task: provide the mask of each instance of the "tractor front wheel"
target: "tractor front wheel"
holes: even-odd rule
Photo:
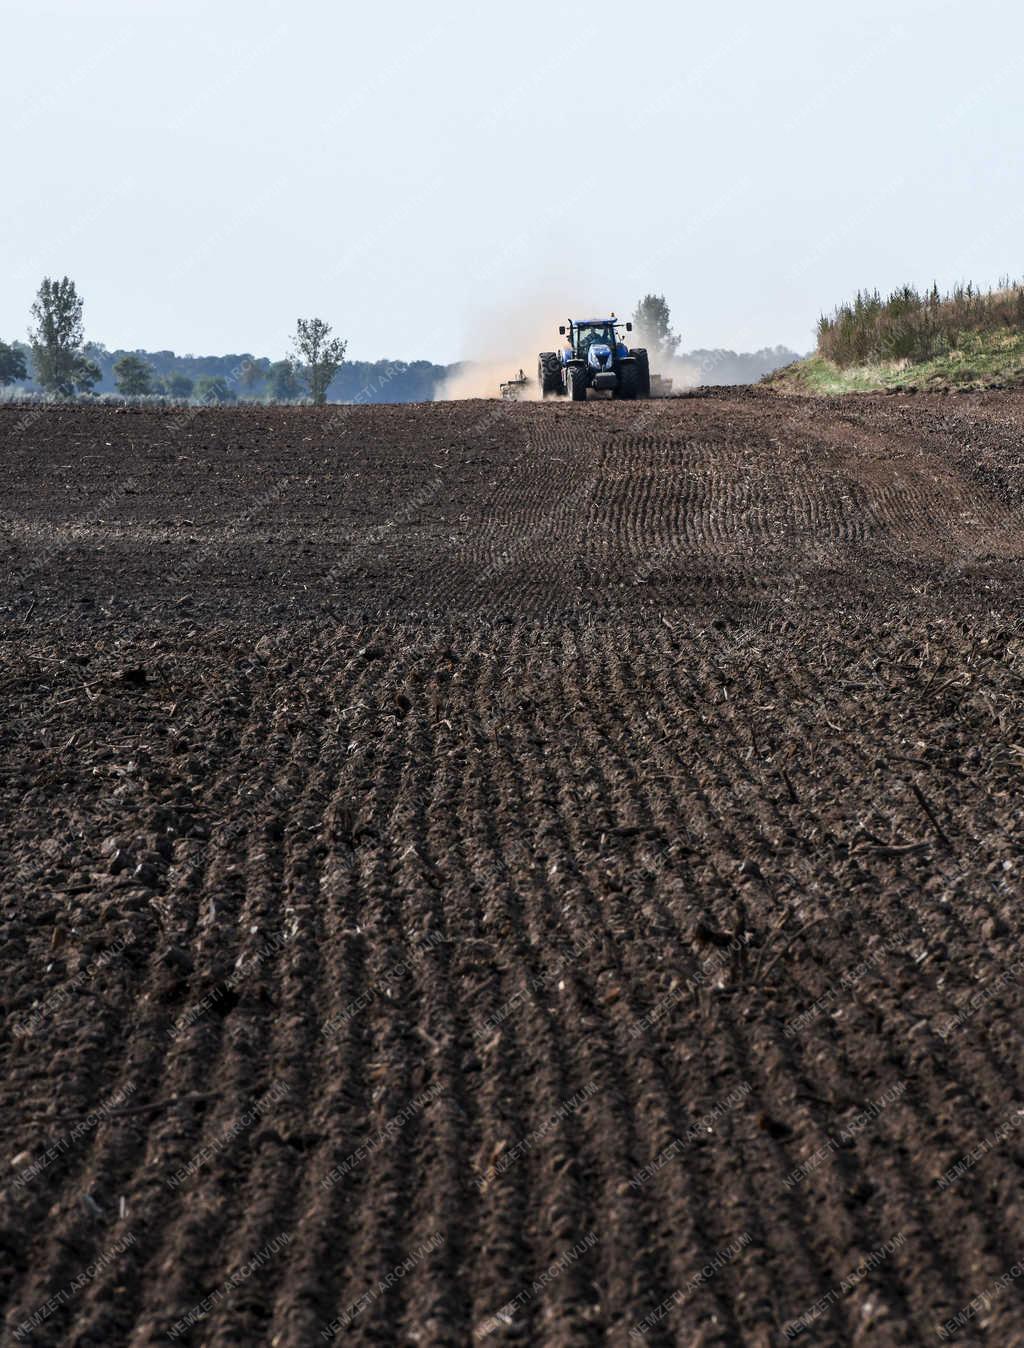
[[[568,370],[569,385],[572,401],[586,401],[587,389],[587,377],[586,370],[579,366],[570,366]]]

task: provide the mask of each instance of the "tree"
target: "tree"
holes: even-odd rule
[[[266,378],[266,361],[264,357],[258,360],[248,356],[242,361],[239,373],[239,380],[247,392],[252,394],[260,383]]]
[[[266,376],[267,388],[270,402],[288,402],[301,396],[302,386],[294,365],[290,360],[284,359],[270,365]]]
[[[154,369],[137,355],[129,354],[124,356],[114,364],[113,369],[118,391],[127,397],[150,395],[153,391],[152,378]]]
[[[195,387],[195,395],[202,403],[224,403],[236,401],[235,394],[229,387],[225,378],[218,376],[202,376],[198,381]]]
[[[348,341],[331,337],[332,326],[318,318],[304,320],[299,318],[292,346],[315,405],[325,404],[327,390],[338,369],[343,362]]]
[[[27,367],[23,353],[16,346],[0,341],[0,386],[27,379]]]
[[[80,393],[90,392],[95,384],[101,381],[103,377],[102,371],[98,364],[87,358],[84,354],[80,354],[74,368],[74,391]]]
[[[681,340],[680,336],[671,331],[670,309],[662,295],[647,294],[639,303],[632,317],[634,327],[638,334],[637,340],[647,348],[652,358],[666,360],[674,356]]]
[[[102,377],[99,368],[82,350],[84,333],[82,317],[83,302],[77,293],[74,282],[66,276],[59,281],[43,280],[31,309],[35,324],[29,333],[32,349],[32,362],[36,380],[45,390],[70,397],[77,391],[86,391]]]
[[[179,372],[168,376],[165,381],[165,386],[169,396],[176,399],[185,400],[191,396],[194,388],[193,379]]]

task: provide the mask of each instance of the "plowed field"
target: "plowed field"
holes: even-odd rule
[[[771,1345],[1024,1344],[1024,952],[1020,916],[1024,859],[1024,394],[807,401],[742,391],[639,405],[488,404],[184,412],[0,408],[0,1000],[0,1298],[6,1343],[41,1345]]]

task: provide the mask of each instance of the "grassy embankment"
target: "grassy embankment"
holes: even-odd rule
[[[958,287],[950,295],[941,296],[936,288],[923,296],[907,285],[884,301],[876,294],[863,293],[819,321],[817,350],[812,356],[769,375],[764,382],[780,391],[821,395],[892,390],[916,391],[1024,386],[1024,284],[1004,282],[996,290],[982,292],[971,285]]]

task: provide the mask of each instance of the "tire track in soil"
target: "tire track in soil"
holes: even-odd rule
[[[325,733],[332,737],[326,770],[321,747],[318,792],[310,792],[303,824],[294,826],[294,879],[289,895],[295,921],[314,931],[325,964],[316,982],[297,967],[290,996],[290,1023],[302,1025],[306,1045],[297,1057],[290,1031],[282,1035],[281,1054],[300,1082],[307,1063],[319,1088],[294,1097],[297,1108],[294,1126],[303,1144],[291,1173],[296,1244],[288,1252],[289,1283],[278,1291],[268,1334],[286,1343],[311,1341],[366,1290],[358,1271],[364,1202],[371,1201],[378,1173],[371,1162],[350,1164],[341,1181],[325,1189],[323,1184],[387,1124],[389,1099],[380,1100],[375,1011],[386,994],[387,971],[396,964],[388,940],[375,959],[367,932],[374,929],[381,904],[377,844],[385,835],[375,779],[356,780],[360,770],[375,771],[363,747],[347,736],[364,734],[363,722],[392,633],[387,626],[353,637],[352,644],[370,654],[351,659],[339,678],[327,684],[336,718]],[[311,987],[324,1010],[310,1002]],[[334,736],[341,752],[335,761]]]
[[[683,1102],[687,1095],[702,1094],[719,1071],[708,1062],[699,1076],[691,1059],[687,1064],[685,1089],[670,1045],[660,1043],[657,1024],[640,1032],[648,1007],[660,1004],[647,988],[650,976],[641,953],[648,928],[640,919],[651,909],[658,925],[679,931],[660,898],[660,876],[646,882],[639,905],[589,879],[594,869],[579,870],[582,860],[592,848],[593,832],[659,837],[662,845],[672,834],[673,821],[659,806],[657,786],[646,787],[645,754],[638,745],[626,756],[621,744],[637,721],[637,710],[619,680],[609,674],[617,655],[601,642],[589,654],[592,664],[583,683],[596,685],[597,697],[577,703],[574,714],[592,763],[607,765],[601,772],[601,822],[584,831],[575,810],[564,809],[559,823],[563,852],[559,865],[570,870],[582,886],[588,926],[604,931],[608,979],[604,995],[595,1001],[612,1007],[605,1015],[609,1039],[623,1047],[614,1069],[631,1088],[626,1098],[631,1145],[624,1159],[617,1199],[622,1207],[628,1178],[672,1148],[700,1110]],[[673,1200],[663,1206],[640,1188],[629,1223],[617,1219],[622,1237],[615,1246],[645,1252],[646,1260],[632,1260],[632,1281],[615,1307],[624,1329],[687,1281],[715,1239],[708,1217],[708,1196],[691,1167],[674,1167],[661,1175],[661,1191],[670,1190]],[[669,1211],[674,1255],[669,1259],[652,1245],[653,1232],[664,1238]],[[620,735],[611,737],[607,720],[592,717],[590,707],[598,704]],[[668,1328],[653,1327],[652,1342],[670,1341]],[[726,1307],[715,1306],[718,1317],[736,1328]],[[567,678],[562,691],[570,703],[573,699]],[[625,842],[627,853],[644,844]],[[649,1151],[645,1154],[639,1138],[648,1139]],[[677,940],[673,955],[682,954]],[[628,930],[631,941],[620,939]]]
[[[718,1014],[722,1029],[732,1040],[737,1060],[745,1064],[741,1080],[757,1083],[752,1107],[758,1107],[770,1119],[785,1119],[792,1116],[792,1097],[797,1096],[801,1085],[804,1092],[812,1092],[815,1080],[808,1080],[792,1061],[786,1063],[787,1054],[780,1054],[777,1038],[772,1053],[766,1053],[764,1044],[754,1059],[728,1008],[723,1002]],[[772,1173],[786,1173],[795,1163],[787,1154],[787,1148],[761,1135],[760,1146],[756,1143],[745,1151],[741,1171],[746,1174],[771,1177]],[[760,1299],[762,1308],[771,1309],[773,1304],[773,1288],[792,1281],[792,1269],[799,1260],[798,1252],[784,1248],[775,1261],[777,1272],[764,1288]],[[733,732],[715,736],[708,750],[716,744],[732,762],[740,780],[746,773],[732,745],[738,743]],[[754,850],[765,856],[765,840],[760,835],[760,822],[748,815],[749,825],[760,845],[755,849],[734,837],[729,849],[737,856]],[[772,1162],[757,1164],[757,1154],[766,1148],[773,1153]],[[736,800],[742,798],[742,792],[732,786],[725,798]],[[761,1332],[767,1333],[772,1323],[771,1318],[760,1323]],[[816,1296],[813,1285],[807,1291],[808,1302]],[[711,708],[711,700],[703,692],[703,702]],[[791,1089],[790,1082],[795,1071],[798,1077]],[[846,1099],[857,1099],[857,1095],[847,1092]],[[734,696],[727,706],[737,707]],[[867,1250],[872,1246],[864,1241],[861,1246]],[[799,1229],[799,1220],[792,1220],[792,1225]],[[787,1278],[780,1278],[783,1267]],[[799,1210],[792,1206],[795,1218]],[[718,775],[709,771],[710,779]],[[787,1157],[780,1164],[778,1157]]]
[[[247,1148],[247,1136],[201,1166],[197,1175],[171,1190],[177,1171],[192,1164],[203,1146],[216,1147],[237,1122],[240,1112],[259,1096],[260,1060],[266,1044],[266,1024],[254,1018],[252,1042],[238,1033],[230,1017],[238,999],[242,1006],[256,999],[256,974],[245,973],[247,966],[262,968],[269,930],[276,928],[281,857],[275,834],[242,803],[261,799],[272,783],[274,758],[261,758],[268,746],[261,702],[254,705],[239,747],[240,764],[225,784],[233,787],[210,831],[205,851],[205,881],[190,930],[181,934],[179,948],[187,952],[195,972],[185,980],[181,1028],[169,1027],[170,1046],[161,1066],[157,1095],[195,1095],[201,1104],[157,1145],[167,1158],[146,1186],[145,1205],[128,1216],[156,1236],[139,1255],[146,1261],[141,1285],[152,1297],[137,1308],[138,1342],[145,1343],[161,1316],[156,1307],[169,1305],[184,1313],[221,1275],[217,1254],[231,1211],[207,1196],[229,1186],[237,1171],[237,1151]],[[112,1304],[115,1272],[94,1282],[93,1297],[100,1311]],[[193,1200],[174,1210],[178,1221],[163,1219],[175,1191]],[[226,982],[238,968],[243,974],[236,991]],[[243,1202],[247,1191],[244,1183],[238,1197]]]
[[[466,925],[458,924],[447,896],[477,888],[465,851],[464,832],[451,826],[465,814],[465,764],[453,764],[467,737],[455,735],[446,718],[440,715],[439,693],[448,677],[461,678],[482,661],[475,639],[457,661],[449,650],[429,645],[412,653],[404,688],[411,705],[404,718],[409,729],[403,760],[415,774],[408,779],[411,854],[407,861],[412,889],[422,895],[422,936],[431,946],[423,961],[424,1047],[437,1087],[444,1088],[436,1108],[425,1118],[424,1144],[417,1168],[413,1230],[444,1235],[444,1246],[424,1259],[407,1288],[403,1329],[411,1339],[420,1333],[440,1343],[449,1338],[470,1342],[472,1331],[472,1293],[465,1280],[466,1252],[478,1220],[477,1193],[470,1181],[469,1159],[480,1147],[474,1083],[477,1071],[468,988],[471,984],[472,954],[467,962],[462,949],[480,939],[479,921],[467,913]]]
[[[961,1266],[957,1254],[947,1259],[942,1251],[933,1244],[932,1249],[933,1258],[939,1264],[933,1287],[932,1304],[955,1283],[955,1270]],[[914,1210],[913,1190],[905,1190],[903,1201],[892,1206],[905,1213]],[[919,1261],[912,1265],[914,1276],[908,1280],[908,1292],[915,1281],[919,1285],[923,1279]],[[927,1118],[916,1125],[919,1130],[934,1135],[936,1128],[933,1119]],[[859,1247],[866,1250],[879,1244],[881,1240],[864,1235]],[[918,1221],[918,1238],[927,1241],[927,1230],[923,1216]],[[902,1179],[898,1174],[889,1186],[898,1190],[905,1189]],[[831,971],[831,976],[825,975],[824,986],[835,986],[836,971]],[[920,1189],[926,1189],[930,1178],[924,1174],[920,1178]],[[854,1081],[864,1071],[856,1068],[851,1071],[851,1077]],[[833,707],[832,712],[841,722],[844,717]],[[824,1051],[819,1055],[822,1060],[828,1060],[828,1055]],[[841,1059],[845,1060],[845,1054],[840,1046]],[[832,1056],[836,1052],[833,1045]],[[874,1236],[880,1235],[877,1229]],[[847,1092],[848,1099],[853,1097]]]
[[[532,698],[527,717],[506,723],[487,746],[491,783],[501,783],[488,839],[500,858],[500,872],[521,877],[519,893],[502,884],[502,937],[515,945],[507,956],[514,993],[491,1014],[499,1025],[499,1050],[510,1042],[525,1059],[516,1083],[530,1083],[529,1106],[515,1119],[520,1132],[512,1136],[495,1121],[485,1120],[484,1153],[497,1168],[506,1147],[526,1146],[526,1153],[496,1176],[509,1184],[489,1184],[496,1226],[507,1231],[511,1220],[500,1212],[499,1197],[524,1213],[517,1258],[510,1264],[505,1287],[495,1290],[477,1327],[478,1335],[503,1306],[527,1296],[525,1306],[515,1311],[528,1341],[540,1333],[567,1333],[586,1343],[591,1337],[584,1308],[592,1303],[588,1263],[570,1265],[549,1289],[554,1300],[539,1304],[529,1290],[569,1247],[583,1240],[595,1227],[595,1202],[584,1177],[600,1172],[600,1158],[593,1148],[584,1113],[592,1101],[566,1112],[566,1104],[586,1095],[599,1077],[585,1045],[582,1065],[575,1061],[559,1009],[549,1001],[571,981],[578,964],[564,927],[552,920],[547,880],[534,853],[538,839],[532,817],[530,784],[523,774],[523,741],[536,731]],[[510,635],[509,666],[516,669],[524,689],[531,690],[531,634],[519,628]],[[602,1099],[600,1090],[592,1099],[596,1108]],[[487,1021],[481,1034],[491,1033]]]
[[[657,1099],[665,1095],[671,1096],[671,1086],[666,1085],[663,1072],[659,1081],[645,1092],[639,1085],[626,1094],[617,1109],[613,1125],[619,1131],[626,1131],[628,1136],[633,1136],[632,1117],[636,1110],[636,1100]],[[567,839],[563,822],[559,820],[540,824],[539,828],[544,830],[544,845],[549,849],[554,845],[562,844],[562,852],[555,864],[564,871],[569,871],[575,883],[582,879],[570,859],[571,849],[566,847]],[[609,1017],[613,1012],[606,1014],[601,1005],[603,998],[597,998],[595,985],[588,980],[582,995],[586,997],[586,1014],[602,1023],[601,1039],[612,1045],[620,1036],[613,1033],[613,1024]],[[636,1072],[628,1069],[627,1058],[618,1058],[617,1050],[612,1050],[614,1060],[605,1074],[606,1081],[628,1080]],[[632,1162],[621,1167],[618,1177],[621,1199],[621,1185],[631,1170],[639,1164],[635,1144],[631,1144]],[[617,1248],[637,1248],[636,1239],[630,1241],[625,1229],[621,1233],[621,1240],[613,1240],[608,1248],[613,1251]],[[593,907],[594,894],[587,894],[587,885],[583,882],[583,894]],[[622,985],[628,985],[628,980],[623,979],[621,963],[618,967],[618,975]],[[621,1305],[622,1298],[629,1305],[629,1297],[613,1299],[613,1305]],[[590,923],[594,922],[594,911],[592,906],[589,915]],[[618,1216],[616,1220],[619,1225],[625,1220],[625,1216]],[[615,946],[606,941],[606,953]],[[641,1065],[641,1077],[648,1076]],[[605,1205],[614,1211],[614,1204],[610,1203]],[[666,1131],[666,1141],[671,1134],[671,1130]],[[679,1108],[676,1104],[675,1114],[679,1116]],[[680,1205],[686,1212],[688,1205]],[[612,956],[613,965],[617,962]]]
[[[634,1295],[637,1279],[652,1276],[641,1216],[625,1184],[638,1153],[636,1111],[629,1058],[618,1047],[612,1003],[618,992],[606,976],[616,964],[613,945],[578,855],[569,846],[564,796],[573,772],[562,764],[558,743],[550,753],[544,745],[560,718],[555,706],[541,704],[530,733],[520,739],[524,752],[521,779],[538,781],[536,766],[543,756],[551,789],[535,801],[536,811],[533,826],[538,848],[536,874],[544,903],[539,920],[549,926],[551,944],[564,928],[581,956],[556,984],[553,993],[566,1003],[565,1018],[594,1028],[580,1046],[584,1061],[572,1083],[578,1093],[598,1088],[580,1120],[594,1119],[594,1132],[621,1139],[613,1156],[598,1165],[596,1208],[592,1229],[602,1233],[591,1259],[602,1267],[601,1300],[614,1324]],[[638,1251],[633,1267],[623,1268],[615,1254],[624,1247]],[[552,901],[560,890],[565,894],[560,916]],[[551,672],[554,688],[560,683],[556,666]]]
[[[217,1264],[208,1268],[193,1301],[282,1236],[295,1237],[295,1211],[305,1166],[304,1157],[315,1138],[309,1130],[324,1089],[322,1064],[317,1053],[319,1027],[318,998],[309,994],[329,982],[322,952],[329,948],[318,896],[319,826],[334,775],[333,764],[316,732],[326,716],[322,698],[309,698],[285,711],[291,718],[298,714],[283,782],[289,822],[282,829],[277,874],[270,876],[270,894],[284,901],[295,936],[285,944],[273,966],[276,1009],[255,1050],[256,1079],[234,1091],[234,1109],[242,1099],[271,1100],[271,1106],[224,1157],[224,1177],[245,1165],[244,1176],[231,1198],[196,1235],[197,1243],[217,1252]],[[259,1284],[240,1291],[254,1333],[265,1334],[272,1316],[274,1291],[289,1266],[290,1246],[261,1270]],[[215,1307],[206,1323],[213,1338],[227,1335],[237,1302],[234,1296]],[[215,1169],[210,1178],[211,1188],[221,1177]],[[277,832],[273,818],[266,826]]]
[[[561,1098],[566,1083],[550,1068],[563,1057],[549,1014],[524,996],[524,987],[537,985],[539,975],[535,952],[524,934],[522,901],[510,885],[518,858],[506,854],[507,840],[516,837],[501,830],[519,801],[509,771],[511,726],[499,720],[507,709],[505,678],[496,677],[496,659],[483,659],[469,701],[469,724],[446,702],[446,716],[456,716],[451,732],[455,742],[473,746],[460,754],[467,777],[467,827],[474,843],[474,889],[481,893],[480,928],[485,945],[480,957],[493,960],[487,989],[471,1013],[480,1068],[477,1148],[474,1165],[480,1227],[479,1260],[473,1281],[473,1338],[482,1342],[505,1326],[496,1320],[501,1309],[520,1296],[533,1255],[527,1226],[533,1197],[545,1192],[550,1223],[561,1230],[575,1230],[581,1205],[575,1167],[565,1163],[575,1150],[564,1127],[558,1130],[552,1149],[556,1160],[549,1175],[550,1187],[540,1188],[532,1151],[512,1165],[502,1159],[509,1147],[516,1149],[536,1126],[529,1086],[539,1075],[552,1102]],[[512,667],[511,660],[501,672],[505,676]]]
[[[400,717],[399,782],[393,819],[402,848],[399,873],[402,891],[411,901],[404,924],[431,944],[414,969],[416,1003],[408,1023],[422,1041],[417,1049],[423,1069],[418,1091],[437,1094],[402,1130],[398,1145],[406,1160],[393,1211],[377,1220],[377,1243],[387,1245],[381,1234],[397,1227],[403,1233],[388,1255],[395,1267],[437,1235],[445,1243],[437,1250],[428,1251],[414,1273],[386,1292],[380,1306],[379,1329],[394,1336],[399,1324],[442,1340],[445,1334],[468,1333],[469,1301],[457,1275],[472,1206],[466,1175],[468,1101],[462,1066],[467,1054],[465,1020],[452,970],[461,933],[451,936],[445,908],[447,817],[440,814],[441,846],[432,837],[432,791],[444,788],[444,759],[426,715],[430,700],[422,696],[419,653],[411,650],[396,682],[396,706]]]
[[[731,1041],[733,1051],[708,1064],[709,1080],[716,1083],[707,1101],[709,1107],[728,1095],[730,1079],[751,1092],[738,1111],[730,1111],[725,1125],[737,1124],[728,1148],[721,1140],[695,1153],[695,1166],[707,1157],[708,1193],[720,1193],[731,1169],[750,1177],[745,1195],[732,1198],[743,1216],[732,1213],[732,1225],[713,1230],[702,1257],[709,1258],[716,1248],[726,1248],[746,1234],[754,1243],[740,1262],[719,1274],[725,1294],[744,1312],[743,1333],[755,1336],[771,1331],[772,1291],[784,1273],[784,1281],[792,1285],[803,1270],[805,1278],[819,1271],[813,1266],[808,1270],[808,1256],[799,1234],[776,1229],[773,1241],[781,1246],[775,1251],[760,1215],[761,1182],[758,1178],[757,1155],[767,1140],[750,1126],[759,1108],[770,1117],[779,1117],[775,1087],[744,1048],[745,1032],[741,1034],[730,1012],[730,993],[741,992],[744,963],[729,959],[725,972],[715,975],[707,990],[688,1002],[689,1024],[680,1028],[671,1012],[664,1018],[664,1027],[687,1042],[717,1042],[719,1037],[708,1032],[714,1026]],[[638,670],[632,651],[619,659],[618,680],[634,694],[642,687],[657,707],[665,667]],[[746,906],[737,896],[709,920],[723,932],[740,931]],[[671,747],[663,751],[654,740],[654,760],[676,768],[672,779],[687,778]],[[691,740],[688,745],[688,762],[704,761],[705,745]],[[746,849],[730,834],[732,855],[741,856]],[[666,731],[668,722],[655,720],[651,731]],[[690,1320],[690,1332],[698,1333],[700,1321]],[[661,743],[671,743],[671,736],[662,734]],[[709,800],[705,807],[718,814]]]
[[[80,1169],[68,1179],[60,1202],[61,1219],[49,1228],[51,1247],[59,1246],[22,1296],[30,1306],[46,1301],[50,1289],[70,1283],[103,1245],[111,1244],[127,1230],[142,1234],[130,1252],[130,1265],[140,1269],[148,1256],[145,1234],[160,1227],[157,1215],[167,1198],[157,1182],[144,1174],[147,1137],[133,1122],[114,1122],[92,1130],[92,1148],[82,1156]],[[166,913],[177,915],[177,933],[165,932],[150,956],[142,984],[153,989],[141,1004],[144,1013],[132,1026],[115,1083],[105,1097],[119,1100],[131,1087],[130,1104],[160,1100],[167,1071],[164,1064],[175,1052],[166,1032],[168,1009],[178,999],[182,985],[167,970],[167,953],[175,948],[175,936],[186,948],[201,900],[188,901],[199,878],[202,892],[212,891],[216,876],[208,866],[197,875],[188,875],[184,895],[172,888],[163,906]],[[104,1231],[102,1220],[108,1220],[114,1195],[132,1188],[135,1183],[147,1196],[133,1202],[127,1217]],[[174,1133],[189,1124],[173,1117],[154,1124],[150,1132],[173,1153],[180,1139]],[[204,1084],[194,1070],[202,1064],[202,1055],[183,1055],[185,1065],[182,1094]],[[82,1194],[104,1195],[108,1217],[98,1221],[78,1195],[67,1192],[73,1186]],[[85,1301],[102,1322],[110,1308],[100,1300],[104,1283],[95,1279]],[[227,792],[235,777],[229,769],[214,791]],[[107,1281],[115,1280],[124,1263],[110,1264]]]
[[[383,1131],[391,1119],[411,1114],[394,1140],[385,1141],[365,1164],[367,1175],[363,1194],[367,1203],[355,1255],[364,1287],[377,1288],[430,1233],[419,1230],[415,1207],[418,1194],[417,1177],[432,1164],[418,1141],[423,1134],[434,1132],[431,1122],[445,1108],[443,1094],[424,1111],[413,1110],[412,1102],[430,1087],[437,1072],[427,1053],[427,1005],[421,966],[416,966],[396,996],[388,986],[377,1021],[371,1072],[378,1085],[377,1129]],[[423,843],[411,833],[410,789],[417,781],[416,767],[392,744],[377,773],[374,816],[380,821],[380,853],[375,881],[382,893],[382,941],[385,931],[403,933],[403,944],[395,949],[393,958],[401,961],[408,947],[407,930],[424,926],[419,864],[411,862],[410,851]],[[363,1331],[369,1341],[381,1337],[392,1338],[404,1315],[409,1286],[405,1280],[377,1296],[367,1311]],[[402,725],[388,723],[382,695],[394,688],[404,667],[404,661],[391,664],[378,705],[371,706],[380,739],[404,739],[408,711],[403,714]],[[441,1091],[449,1090],[449,1083],[440,1075]]]
[[[734,1304],[743,1308],[745,1335],[767,1334],[772,1328],[773,1289],[781,1280],[791,1284],[801,1273],[818,1275],[820,1266],[810,1268],[799,1232],[776,1231],[774,1239],[782,1247],[774,1251],[760,1213],[756,1132],[745,1126],[759,1107],[777,1116],[773,1091],[766,1088],[766,1077],[744,1049],[743,1037],[731,1016],[726,996],[741,989],[745,963],[731,955],[720,973],[714,975],[708,992],[687,1000],[688,1024],[679,1025],[670,1013],[664,1018],[665,1034],[703,1046],[709,1040],[708,1027],[716,1021],[730,1040],[733,1051],[710,1061],[705,1052],[708,1109],[740,1085],[751,1092],[738,1115],[730,1112],[725,1124],[738,1123],[727,1144],[719,1138],[696,1152],[695,1165],[708,1155],[707,1193],[720,1192],[732,1167],[751,1179],[740,1203],[743,1219],[710,1231],[699,1263],[744,1235],[753,1237],[753,1250],[743,1258]],[[707,751],[700,740],[689,739],[685,764],[674,750],[666,702],[683,700],[666,698],[664,688],[672,685],[663,650],[652,667],[631,649],[616,656],[616,680],[626,697],[642,708],[644,691],[651,706],[640,713],[645,721],[644,740],[649,740],[652,766],[672,769],[665,774],[670,781],[695,784],[709,823],[713,824],[719,814],[691,774],[693,761],[702,762]],[[742,932],[747,906],[738,896],[711,909],[711,922],[725,933]],[[739,858],[747,849],[729,828],[719,832],[732,855]],[[676,812],[667,801],[660,823],[668,837]],[[691,945],[682,921],[676,924],[676,949]],[[702,974],[700,963],[686,972],[692,979]],[[706,694],[699,689],[698,699],[710,707]],[[721,1275],[727,1286],[732,1280],[728,1270]],[[693,1321],[690,1332],[699,1332],[699,1322]],[[693,904],[689,929],[694,931]],[[764,1269],[755,1261],[760,1254]]]

